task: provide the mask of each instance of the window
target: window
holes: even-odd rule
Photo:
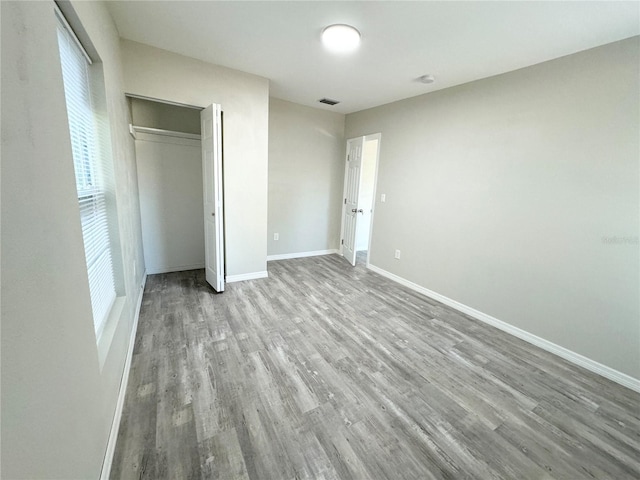
[[[58,19],[58,38],[75,174],[91,300],[96,338],[99,339],[116,297],[109,227],[107,203],[106,161],[100,147],[99,121],[92,89],[91,61],[73,32],[60,12],[56,11]]]

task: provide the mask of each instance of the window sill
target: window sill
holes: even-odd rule
[[[97,341],[100,370],[102,372],[108,354],[119,323],[126,299],[126,296],[118,296],[115,300],[105,324],[104,330]]]

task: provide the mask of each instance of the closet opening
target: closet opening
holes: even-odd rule
[[[221,140],[220,135],[213,135],[212,122],[204,119],[211,106],[207,109],[127,95],[131,121],[130,131],[135,139],[135,147],[145,267],[148,274],[152,274],[201,269],[207,269],[207,281],[219,292],[224,289],[224,266],[222,197]],[[211,170],[212,147],[219,164],[214,175],[219,188],[214,188],[214,177]],[[212,281],[209,275],[211,263],[220,273],[218,281]],[[208,160],[206,174],[212,177],[209,185],[203,176],[203,154]],[[210,243],[206,237],[207,232],[214,238]],[[203,140],[201,128],[208,129]],[[213,191],[216,205],[212,206]],[[215,220],[214,229],[210,224]],[[217,139],[212,142],[212,135]]]

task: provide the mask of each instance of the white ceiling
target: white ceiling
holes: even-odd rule
[[[122,37],[216,64],[266,77],[271,81],[270,96],[329,110],[348,113],[495,75],[640,34],[640,2],[540,2],[453,2],[346,1],[336,2],[304,1],[277,2],[273,1],[114,1],[107,4]],[[362,35],[362,43],[357,53],[339,56],[327,52],[319,42],[322,28],[333,23],[347,23],[359,29]],[[428,86],[415,80],[423,74],[435,74],[436,82]],[[338,106],[329,107],[316,102],[323,96],[342,101]],[[601,72],[605,82],[608,72]]]

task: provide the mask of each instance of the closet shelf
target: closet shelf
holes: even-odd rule
[[[148,127],[136,126],[131,124],[129,125],[131,134],[135,139],[137,133],[141,133],[174,137],[192,139],[197,140],[201,140],[201,135],[175,131],[154,128]]]

